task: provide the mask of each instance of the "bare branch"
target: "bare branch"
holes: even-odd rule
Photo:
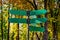
[[[33,0],[35,10],[37,10],[37,7],[36,2],[37,1]]]
[[[35,7],[33,3],[31,1],[27,0],[25,1],[29,2],[33,7],[34,8]]]

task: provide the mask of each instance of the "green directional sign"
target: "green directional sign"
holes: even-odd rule
[[[22,18],[21,19],[19,18],[10,18],[9,21],[11,23],[27,23],[27,20]]]
[[[47,21],[47,18],[33,18],[35,19],[31,19],[30,22],[31,23],[43,23]]]
[[[23,15],[21,16],[27,15],[27,11],[23,10],[15,10],[11,9],[13,10],[9,10],[9,13],[16,15]],[[30,16],[33,15],[37,15],[46,14],[47,10],[43,9],[39,10],[34,10],[30,11]]]
[[[45,28],[43,27],[39,27],[29,26],[29,30],[31,31],[35,31],[44,32],[45,30]]]
[[[43,9],[39,10],[34,10],[30,12],[30,15],[37,15],[46,14],[47,10]]]
[[[21,16],[26,15],[27,15],[27,12],[24,10],[15,10],[11,9],[13,10],[9,10],[9,13],[16,15],[23,15]]]
[[[27,19],[19,18],[12,18],[8,20],[10,21],[8,22],[15,23],[27,23]],[[36,18],[34,19],[30,19],[30,23],[39,23],[46,22],[48,20],[45,18]]]

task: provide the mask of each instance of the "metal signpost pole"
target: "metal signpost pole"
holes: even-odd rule
[[[28,25],[28,40],[29,40],[29,25],[30,21],[29,17],[30,15],[30,11],[27,11],[27,15],[28,17],[27,21]]]

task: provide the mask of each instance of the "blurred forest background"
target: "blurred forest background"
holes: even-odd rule
[[[60,40],[60,0],[0,0],[0,40],[28,40],[28,35],[27,37],[28,31],[27,32],[28,28],[28,27],[26,23],[18,23],[20,24],[16,23],[9,23],[8,20],[10,18],[27,18],[27,16],[21,16],[13,15],[9,14],[8,10],[12,9],[17,10],[21,10],[19,9],[24,10],[31,10],[29,11],[34,10],[47,9],[47,11],[48,11],[46,15],[40,15],[36,16],[37,18],[40,17],[44,17],[48,18],[47,22],[45,23],[35,25],[38,26],[45,26],[45,30],[46,28],[45,32],[33,32],[33,31],[29,33],[30,37],[29,35],[29,40]]]

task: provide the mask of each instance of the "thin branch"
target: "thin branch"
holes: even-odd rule
[[[25,1],[29,2],[33,7],[34,8],[35,7],[33,3],[31,1],[27,0]]]
[[[35,10],[37,10],[37,7],[36,2],[37,1],[33,0]]]

